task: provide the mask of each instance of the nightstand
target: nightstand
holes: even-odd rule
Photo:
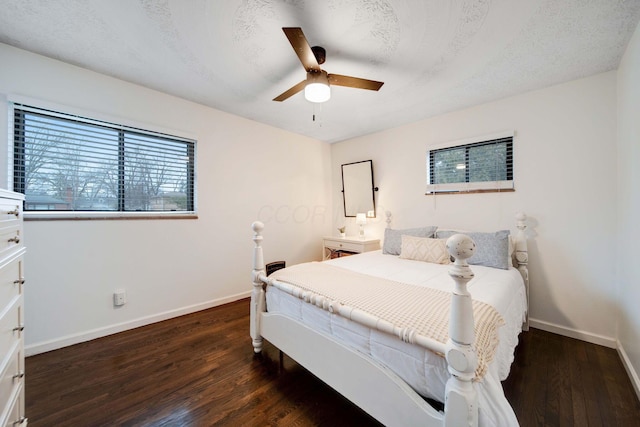
[[[323,260],[326,260],[344,255],[354,254],[377,250],[380,248],[380,240],[371,238],[361,238],[357,236],[350,236],[346,237],[323,237]]]

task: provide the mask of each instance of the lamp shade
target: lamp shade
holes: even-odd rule
[[[327,74],[324,70],[320,72],[307,72],[307,83],[304,91],[305,99],[311,102],[318,103],[326,102],[330,99],[331,93]]]
[[[356,224],[362,225],[360,224],[366,224],[367,221],[365,213],[357,213],[356,218]]]

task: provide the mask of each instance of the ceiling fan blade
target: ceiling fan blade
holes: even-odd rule
[[[292,87],[275,98],[274,97],[273,101],[278,101],[280,102],[285,100],[292,96],[301,91],[305,88],[307,81],[306,79],[305,79]]]
[[[330,84],[333,85],[364,89],[377,91],[383,86],[384,82],[375,81],[371,80],[348,76],[333,74],[329,74],[328,79]]]
[[[320,72],[321,69],[311,48],[303,33],[302,29],[299,27],[283,27],[283,31],[289,40],[296,54],[307,72],[312,71]]]

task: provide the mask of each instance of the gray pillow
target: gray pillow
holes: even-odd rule
[[[473,239],[476,244],[476,252],[472,257],[468,259],[468,263],[472,265],[479,265],[503,269],[509,269],[509,230],[502,230],[491,233],[477,232],[460,232],[448,230],[437,232],[437,238],[443,239],[447,239],[455,234],[461,233],[466,235]]]
[[[399,255],[401,251],[402,235],[407,235],[417,237],[425,237],[430,238],[434,237],[437,226],[430,226],[428,227],[415,228],[409,229],[397,230],[386,228],[384,237],[383,250],[383,254]]]

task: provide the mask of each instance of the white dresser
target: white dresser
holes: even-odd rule
[[[24,390],[25,376],[23,332],[24,328],[23,292],[24,278],[23,264],[25,249],[23,242],[23,225],[22,210],[24,195],[0,189],[0,426],[22,427],[26,426]]]

